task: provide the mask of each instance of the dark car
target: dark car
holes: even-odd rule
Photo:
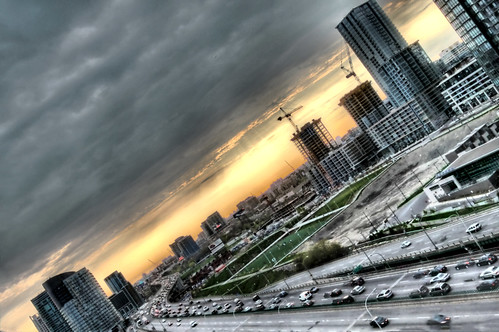
[[[324,295],[325,298],[330,297],[336,297],[342,294],[342,290],[340,289],[336,289],[336,288],[334,289],[330,292],[325,292]]]
[[[495,279],[494,280],[490,280],[481,282],[476,288],[478,291],[482,291],[493,290],[499,287],[499,280]]]
[[[309,307],[313,305],[314,303],[314,301],[312,300],[307,300],[303,302],[302,305],[302,306],[306,306]]]
[[[410,298],[422,298],[428,296],[429,292],[429,291],[428,287],[424,286],[421,286],[419,289],[412,291],[409,295]]]
[[[430,273],[430,270],[428,269],[419,269],[413,276],[414,279],[420,279],[426,276]]]
[[[479,266],[486,265],[490,265],[496,262],[497,260],[497,256],[493,254],[489,253],[482,256],[477,260],[476,265]]]
[[[213,309],[215,310],[212,310],[211,314],[213,315],[217,315],[218,313],[217,309]]]
[[[333,300],[332,303],[333,305],[337,305],[353,303],[354,302],[354,298],[350,295],[347,295],[343,297],[342,298]]]
[[[262,304],[257,304],[255,307],[256,312],[257,311],[266,309],[264,308],[266,307]]]
[[[450,285],[444,282],[445,283],[439,283],[435,285],[430,289],[430,293],[429,293],[431,296],[444,295],[448,294],[451,290],[451,289]]]
[[[451,319],[450,317],[441,314],[437,314],[427,321],[427,325],[433,325],[446,326],[450,325]]]
[[[234,308],[234,312],[241,312],[243,310],[243,306],[237,306]]]
[[[373,318],[370,323],[370,326],[374,328],[378,328],[380,327],[382,328],[388,325],[389,321],[388,318],[381,316],[377,316]]]
[[[475,265],[475,261],[473,260],[463,260],[465,261],[461,261],[456,264],[455,269],[458,270],[462,269],[466,269],[470,267]]]
[[[252,299],[254,300],[252,301],[256,301],[260,299],[260,296],[256,294],[255,294]]]
[[[288,292],[284,291],[282,291],[279,293],[279,297],[283,298],[284,297],[288,295]]]
[[[433,276],[435,276],[441,273],[447,272],[447,267],[444,265],[437,265],[430,271],[430,275]]]
[[[345,284],[351,286],[357,286],[362,285],[366,282],[365,281],[362,277],[355,277]]]

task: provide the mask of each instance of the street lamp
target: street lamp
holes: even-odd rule
[[[381,256],[384,261],[384,262],[390,270],[391,268],[386,259],[382,254],[376,252],[374,253],[373,253],[369,256],[376,255],[374,254]]]
[[[364,210],[363,212],[362,210],[362,212],[373,228],[373,229],[377,229],[376,228],[371,220],[367,215]]]
[[[376,288],[374,288],[370,294],[366,297],[365,304],[365,308],[371,319],[372,321],[373,317],[367,306],[367,302],[369,298],[376,290]],[[378,323],[376,320],[375,322],[379,329],[383,329],[382,328]]]
[[[362,247],[358,248],[361,250],[368,260],[375,271],[377,271],[376,267],[375,266],[370,258],[367,254],[363,249]],[[355,245],[351,239],[345,235],[342,235],[349,240],[354,248],[355,248]]]

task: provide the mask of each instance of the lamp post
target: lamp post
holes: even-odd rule
[[[470,235],[481,252],[484,253],[484,250],[477,240],[473,233],[471,232],[467,234],[469,234]],[[466,231],[468,227],[464,222],[463,219],[460,215],[459,217],[459,221],[463,224],[463,228],[464,227]]]
[[[411,169],[410,170],[410,171],[417,179],[421,185],[422,188],[424,185],[420,179],[415,172]]]
[[[369,222],[370,224],[373,228],[373,229],[377,229],[376,228],[371,220],[367,215],[365,212],[366,211],[362,211],[364,215]]]
[[[374,255],[378,255],[381,256],[384,261],[385,264],[387,265],[388,269],[392,269],[391,268],[386,259],[382,254],[378,253],[374,252],[376,253],[372,253],[370,256]]]
[[[400,188],[395,182],[394,184],[400,192],[404,198],[406,201],[407,199],[407,198]]]
[[[431,242],[435,249],[436,250],[438,250],[438,248],[431,238],[430,237],[425,228],[421,223],[421,226],[423,230],[423,231],[428,238],[430,242]]]
[[[376,267],[375,266],[370,258],[367,254],[363,249],[361,246],[360,248],[359,248],[366,257],[375,271],[377,271]],[[351,239],[345,235],[343,236],[348,239],[351,243],[354,248],[355,248],[355,245]]]
[[[374,288],[370,294],[366,297],[365,304],[365,308],[371,319],[373,319],[373,317],[371,313],[368,308],[367,303],[367,302],[369,298],[376,290],[376,288]],[[382,328],[377,322],[376,320],[375,322],[379,329],[383,329]]]
[[[401,221],[400,220],[395,213],[390,207],[387,203],[386,205],[388,209],[389,209],[396,220],[397,220],[398,224],[401,224]]]

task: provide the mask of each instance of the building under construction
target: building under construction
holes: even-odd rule
[[[316,120],[314,119],[310,122],[305,124],[300,130],[293,134],[293,138],[291,139],[296,145],[304,157],[312,163],[316,165],[335,147],[331,144],[335,144],[331,135],[322,122],[320,118]]]

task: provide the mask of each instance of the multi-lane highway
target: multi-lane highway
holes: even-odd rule
[[[465,232],[467,226],[475,222],[480,222],[483,227],[481,231],[475,234],[476,237],[480,237],[484,234],[499,233],[499,224],[498,219],[499,213],[499,209],[496,208],[476,214],[465,216],[461,218],[453,217],[453,221],[432,230],[427,231],[427,235],[423,232],[373,248],[365,250],[365,254],[359,250],[358,253],[309,270],[313,277],[319,277],[325,275],[344,269],[352,269],[359,264],[368,265],[367,254],[373,261],[377,260],[388,259],[406,254],[416,254],[422,251],[434,250],[435,249],[428,238],[428,235],[438,248],[449,243],[472,240],[472,237]],[[283,289],[289,286],[300,285],[311,281],[309,272],[302,272],[291,277],[282,282],[276,283],[269,287],[268,290],[274,290]],[[412,243],[409,247],[402,249],[401,244],[404,240],[408,240]],[[475,253],[476,257],[480,253]]]

